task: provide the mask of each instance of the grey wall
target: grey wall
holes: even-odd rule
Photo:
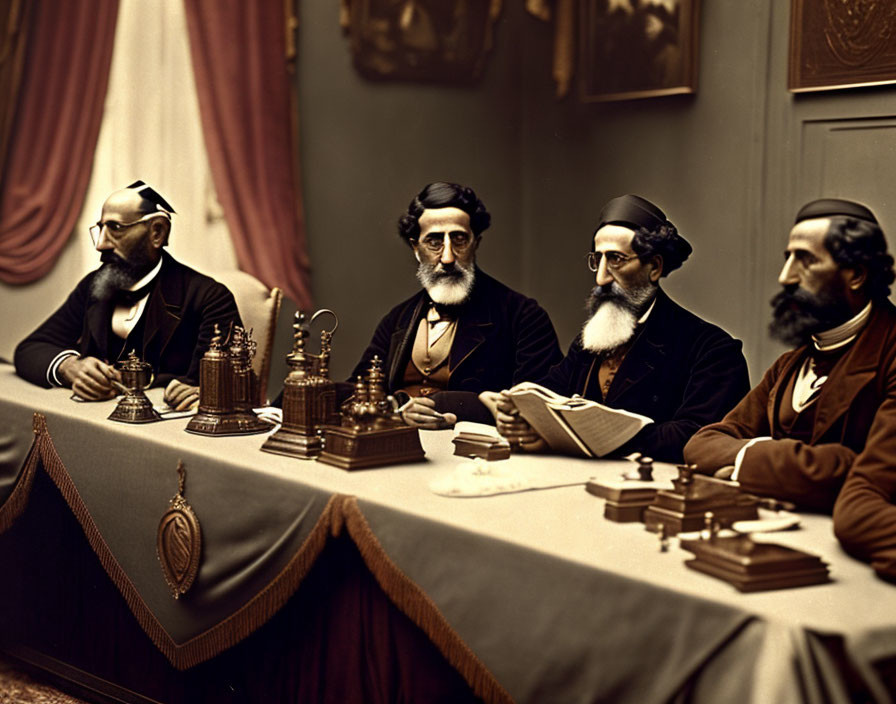
[[[495,217],[480,249],[480,264],[507,283],[537,298],[551,314],[564,348],[582,323],[582,301],[593,282],[583,262],[599,209],[611,197],[633,191],[658,202],[694,246],[692,258],[663,284],[679,301],[743,339],[754,382],[782,349],[767,338],[768,301],[776,289],[781,256],[794,212],[806,199],[830,194],[865,200],[896,233],[896,204],[888,194],[896,169],[896,89],[888,87],[793,96],[786,89],[790,3],[771,0],[702,0],[698,94],[601,104],[582,104],[575,93],[557,102],[550,76],[552,29],[523,13],[522,3],[506,0],[495,49],[481,83],[469,88],[367,82],[355,73],[330,0],[306,0],[302,5],[300,76],[302,161],[316,303],[337,310],[343,323],[335,343],[334,375],[342,376],[352,368],[380,316],[415,289],[412,257],[395,235],[395,220],[419,187],[432,180],[456,180],[474,186]]]
[[[702,0],[698,94],[603,104],[582,104],[575,94],[556,102],[550,77],[552,28],[527,15],[520,0],[507,0],[496,33],[496,45],[481,81],[471,87],[369,82],[352,68],[347,43],[338,26],[338,5],[331,0],[305,0],[300,3],[299,66],[301,165],[316,305],[334,309],[342,321],[334,343],[333,375],[341,379],[352,369],[381,315],[416,289],[413,257],[396,235],[395,221],[413,195],[430,180],[455,180],[475,187],[494,216],[478,254],[481,266],[510,285],[537,298],[550,312],[565,348],[581,324],[582,302],[592,282],[583,260],[601,204],[624,192],[638,192],[660,204],[696,249],[690,260],[663,284],[675,298],[743,339],[754,382],[780,351],[765,335],[768,309],[792,216],[804,200],[823,195],[853,197],[872,206],[896,245],[896,200],[889,194],[896,177],[896,87],[791,95],[786,89],[790,3],[779,0]],[[60,265],[43,281],[30,287],[0,287],[3,321],[0,354],[10,355],[16,341],[62,301],[81,275]],[[282,329],[272,379],[282,378],[289,328]]]

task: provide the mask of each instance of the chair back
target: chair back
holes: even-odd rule
[[[243,271],[233,270],[215,273],[215,279],[226,286],[234,296],[244,327],[253,331],[253,338],[257,344],[256,354],[251,365],[258,378],[257,397],[252,401],[256,407],[267,405],[267,390],[276,325],[283,295],[281,289],[277,287],[270,289],[253,276]]]

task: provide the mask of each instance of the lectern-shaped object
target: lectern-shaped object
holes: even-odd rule
[[[316,312],[308,323],[303,312],[296,312],[293,350],[287,357],[287,362],[291,370],[284,382],[282,407],[283,417],[281,428],[265,441],[261,449],[268,452],[306,459],[315,457],[321,452],[322,444],[320,430],[325,424],[338,422],[335,385],[329,378],[329,365],[332,336],[338,324],[335,314],[326,308]],[[321,331],[321,347],[319,355],[309,354],[304,347],[309,333],[310,324],[323,314],[331,314],[336,322],[332,329]]]
[[[706,513],[711,512],[722,526],[730,526],[734,521],[758,519],[758,501],[755,497],[742,493],[737,485],[727,481],[695,473],[693,465],[678,465],[679,476],[673,480],[673,490],[659,490],[652,502],[644,511],[644,520],[647,530],[658,532],[661,524],[666,526],[667,535],[671,536],[683,532],[697,531],[703,529]]]
[[[252,380],[250,367],[254,346],[250,333],[238,326],[234,328],[230,348],[226,347],[217,323],[210,346],[200,362],[200,400],[198,412],[190,421],[185,429],[189,432],[204,435],[236,435],[260,433],[270,429],[270,425],[258,419],[251,407],[250,401]]]
[[[406,426],[395,409],[392,397],[387,396],[384,390],[382,364],[380,357],[373,357],[366,379],[359,377],[356,382],[354,396],[343,406],[342,425],[328,425],[323,428],[324,449],[318,460],[348,470],[368,468],[422,460],[425,455],[421,445],[417,428]]]

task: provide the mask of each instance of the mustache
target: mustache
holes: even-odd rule
[[[772,319],[769,325],[769,333],[773,338],[792,346],[797,346],[808,343],[812,335],[835,326],[850,318],[851,312],[845,301],[829,294],[814,294],[799,287],[796,283],[786,286],[771,299],[770,303],[773,310]]]
[[[649,285],[630,290],[623,289],[617,282],[613,281],[607,284],[594,286],[586,299],[585,309],[589,316],[593,315],[602,304],[609,302],[614,303],[623,309],[636,314],[642,313],[646,302],[650,301],[653,297],[655,286]]]

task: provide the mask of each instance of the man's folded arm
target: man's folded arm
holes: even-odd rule
[[[885,472],[883,476],[869,473],[862,468],[858,468],[849,474],[834,506],[833,517],[835,534],[845,550],[856,557],[869,562],[874,570],[883,577],[891,581],[896,581],[896,506],[892,502],[892,497],[896,496],[896,475],[891,471]]]
[[[44,387],[67,385],[58,373],[59,364],[68,356],[78,355],[79,339],[83,330],[83,324],[89,291],[89,283],[85,277],[58,309],[29,335],[17,345],[14,355],[14,362],[17,374],[33,384]]]

